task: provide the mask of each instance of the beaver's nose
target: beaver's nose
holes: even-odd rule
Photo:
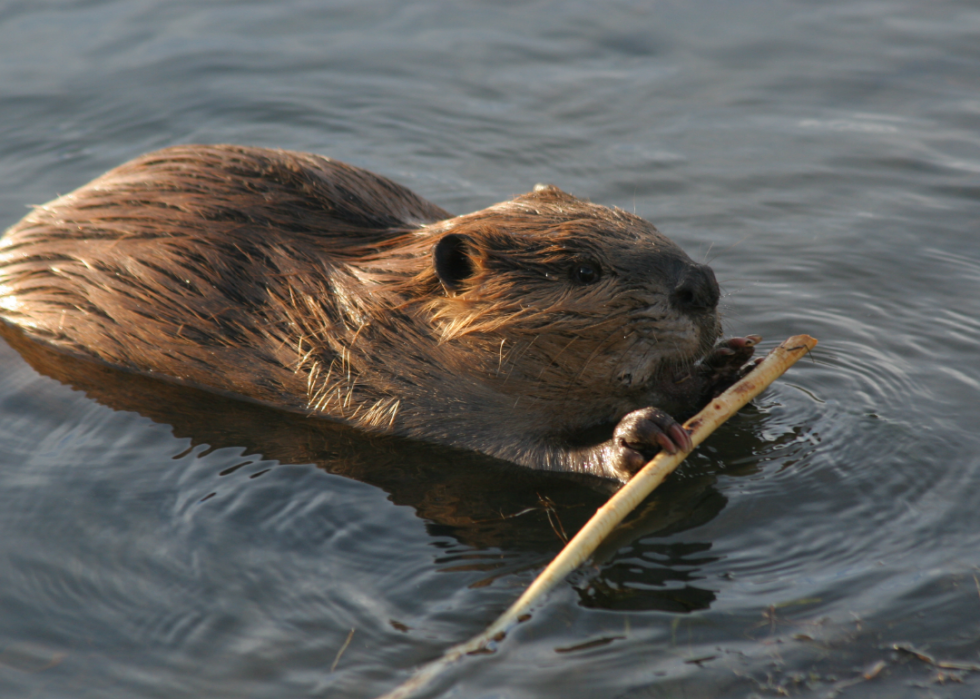
[[[719,287],[712,269],[705,265],[692,264],[684,269],[677,284],[669,296],[672,305],[678,310],[685,313],[703,313],[713,311],[717,306],[720,296]]]

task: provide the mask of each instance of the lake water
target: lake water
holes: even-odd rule
[[[192,2],[149,0],[56,2],[12,0],[0,7],[0,227],[137,154],[175,143],[229,142],[318,152],[387,175],[456,214],[476,210],[544,183],[643,215],[718,273],[728,334],[759,333],[772,345],[797,332],[820,338],[818,350],[713,436],[605,547],[595,564],[572,575],[491,655],[469,658],[431,691],[449,697],[976,697],[979,690],[980,607],[980,9],[975,2],[710,0],[647,2]],[[476,456],[353,432],[93,367],[0,342],[0,695],[6,697],[373,697],[398,685],[417,666],[482,630],[518,595],[606,495],[580,483],[499,465]],[[944,668],[895,644],[965,667]]]

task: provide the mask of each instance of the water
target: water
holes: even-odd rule
[[[980,382],[980,11],[972,2],[642,2],[502,4],[485,2],[127,2],[7,2],[0,10],[0,224],[140,153],[179,142],[226,142],[317,151],[389,176],[453,212],[473,211],[547,181],[594,201],[637,211],[715,269],[723,287],[726,330],[761,334],[773,343],[803,331],[822,340],[816,352],[717,433],[601,551],[597,567],[575,573],[492,655],[469,659],[433,691],[444,697],[742,697],[751,696],[974,697],[980,690],[980,673],[934,666],[892,646],[908,643],[939,660],[980,664],[980,441],[976,408]],[[406,679],[413,667],[483,630],[519,593],[606,495],[577,482],[502,467],[473,455],[362,435],[92,367],[0,343],[0,694],[6,697],[372,697]]]

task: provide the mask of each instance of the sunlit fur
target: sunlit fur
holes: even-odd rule
[[[633,409],[652,405],[675,411],[665,388],[711,348],[720,333],[715,312],[681,313],[667,299],[691,260],[650,224],[629,213],[592,204],[548,186],[475,213],[455,218],[389,180],[332,160],[308,154],[228,146],[182,146],[141,157],[30,213],[0,240],[0,316],[41,340],[118,366],[360,426],[475,449],[536,468],[579,469],[565,442],[584,427],[615,421]],[[453,290],[438,277],[433,261],[433,246],[447,233],[464,236],[472,273]],[[593,284],[578,283],[572,270],[583,261],[598,265],[602,276]]]

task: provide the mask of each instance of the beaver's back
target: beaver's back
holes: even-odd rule
[[[297,321],[321,330],[337,308],[330,300],[344,283],[344,259],[427,223],[447,218],[449,214],[392,181],[317,155],[235,146],[178,146],[143,156],[112,171],[74,192],[35,209],[0,240],[0,315],[43,341],[120,366],[302,410],[306,409],[307,379],[296,371],[305,351],[297,342]]]

